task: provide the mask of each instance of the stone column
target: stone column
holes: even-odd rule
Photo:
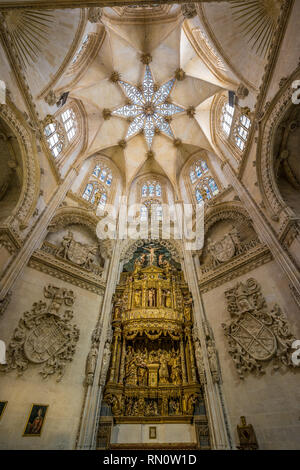
[[[253,222],[256,231],[261,241],[267,245],[280,268],[285,274],[298,297],[300,297],[300,279],[299,272],[294,262],[279,241],[274,231],[267,221],[265,217],[252,197],[241,181],[237,177],[229,163],[225,163],[223,167],[223,171],[228,180],[229,183],[233,186],[248,212]]]
[[[60,205],[74,181],[77,175],[76,169],[72,168],[62,183],[57,189],[55,193],[39,219],[33,229],[28,236],[24,244],[18,253],[16,257],[12,260],[0,282],[0,299],[3,299],[16,281],[20,277],[32,254],[44,239],[48,229],[48,226],[55,213],[55,212]]]
[[[96,445],[96,435],[98,428],[99,418],[105,377],[101,377],[102,369],[102,363],[104,348],[107,337],[107,332],[111,322],[112,297],[119,277],[119,268],[121,248],[121,241],[116,239],[114,246],[109,268],[107,281],[107,285],[102,306],[101,317],[103,323],[103,327],[100,341],[98,358],[94,376],[95,378],[93,384],[88,387],[84,403],[78,438],[76,448],[82,450],[95,449]]]
[[[205,334],[202,327],[202,321],[206,320],[198,285],[195,266],[193,261],[192,252],[189,250],[183,250],[186,276],[187,281],[194,300],[194,322],[198,329],[199,333],[205,371],[206,381],[204,385],[204,389],[207,407],[207,415],[211,432],[212,448],[218,450],[232,448],[230,431],[227,425],[226,411],[224,407],[223,398],[221,395],[221,390],[218,383],[214,383],[210,370],[209,361],[206,347]]]
[[[190,360],[192,377],[192,381],[195,383],[197,382],[195,366],[195,362],[194,353],[193,347],[191,339],[191,332],[190,327],[189,327],[186,332],[187,334],[189,350]]]

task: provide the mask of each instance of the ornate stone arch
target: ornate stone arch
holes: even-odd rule
[[[207,212],[205,216],[204,226],[205,236],[210,228],[218,222],[223,220],[230,219],[238,220],[247,222],[246,221],[252,225],[252,221],[248,213],[244,208],[241,203],[237,202],[223,202],[210,207]]]
[[[207,165],[208,169],[208,173],[207,175],[212,177],[216,183],[220,191],[222,187],[221,183],[219,179],[214,170],[213,166],[210,162],[207,150],[198,148],[195,152],[193,152],[183,166],[179,175],[179,184],[180,188],[183,183],[188,199],[188,203],[196,204],[196,201],[194,192],[195,186],[191,183],[190,176],[190,168],[199,160],[203,160]]]
[[[84,227],[95,237],[97,237],[96,229],[99,221],[98,217],[92,212],[82,208],[78,207],[60,207],[57,211],[48,227],[49,232],[54,232],[60,229],[72,224],[76,225],[80,225]],[[104,258],[110,257],[112,250],[111,240],[99,240],[98,242],[101,255]]]
[[[29,131],[24,118],[19,113],[18,115],[10,104],[0,106],[0,116],[12,131],[16,137],[20,148],[21,153],[23,177],[23,182],[19,199],[12,214],[8,218],[5,223],[10,225],[11,229],[17,232],[20,238],[24,238],[26,232],[21,231],[26,229],[29,221],[36,207],[39,195],[40,185],[40,172],[37,151],[33,136]]]
[[[300,77],[299,65],[294,73],[287,79],[271,103],[266,103],[266,112],[263,118],[265,122],[261,129],[260,136],[260,147],[257,154],[257,174],[259,186],[261,191],[263,200],[273,220],[278,220],[280,213],[284,211],[291,215],[291,211],[283,199],[279,191],[275,177],[274,168],[274,158],[273,151],[276,132],[280,123],[290,106],[292,106],[292,97],[294,90],[292,87],[292,82]]]

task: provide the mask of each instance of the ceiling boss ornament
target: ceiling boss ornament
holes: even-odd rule
[[[134,136],[143,131],[149,149],[151,148],[153,139],[157,129],[169,137],[174,138],[173,132],[167,119],[166,118],[178,113],[184,112],[186,109],[167,101],[176,79],[174,78],[168,81],[159,87],[156,86],[149,65],[146,65],[144,77],[141,87],[137,87],[121,80],[117,80],[130,102],[131,103],[114,110],[111,114],[117,116],[127,119],[129,118],[133,119],[130,123],[126,135],[126,139]]]

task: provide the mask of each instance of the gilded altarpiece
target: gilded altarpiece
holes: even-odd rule
[[[189,423],[193,422],[194,409],[203,398],[196,365],[192,335],[193,317],[191,296],[179,265],[173,261],[170,255],[162,252],[159,247],[151,245],[142,249],[129,264],[132,270],[121,273],[121,280],[114,297],[113,316],[112,322],[113,328],[112,355],[104,396],[105,400],[110,406],[116,423],[141,423],[154,422]]]

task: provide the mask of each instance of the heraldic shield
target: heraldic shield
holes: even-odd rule
[[[60,351],[66,344],[67,338],[53,316],[50,316],[43,319],[42,323],[32,330],[28,336],[24,344],[24,353],[29,360],[34,363],[42,363],[46,361],[51,357],[60,352]]]
[[[74,240],[71,240],[68,249],[67,256],[70,261],[74,263],[79,265],[83,265],[86,261],[88,255],[90,251],[90,247],[86,246],[81,243]]]
[[[214,255],[217,260],[221,262],[224,262],[229,260],[234,256],[235,252],[235,245],[230,235],[226,235],[220,242],[216,242],[214,245]]]
[[[257,360],[263,361],[271,359],[276,351],[276,340],[275,336],[271,330],[258,319],[249,313],[245,313],[241,319],[231,325],[229,336],[233,339],[250,355]]]

